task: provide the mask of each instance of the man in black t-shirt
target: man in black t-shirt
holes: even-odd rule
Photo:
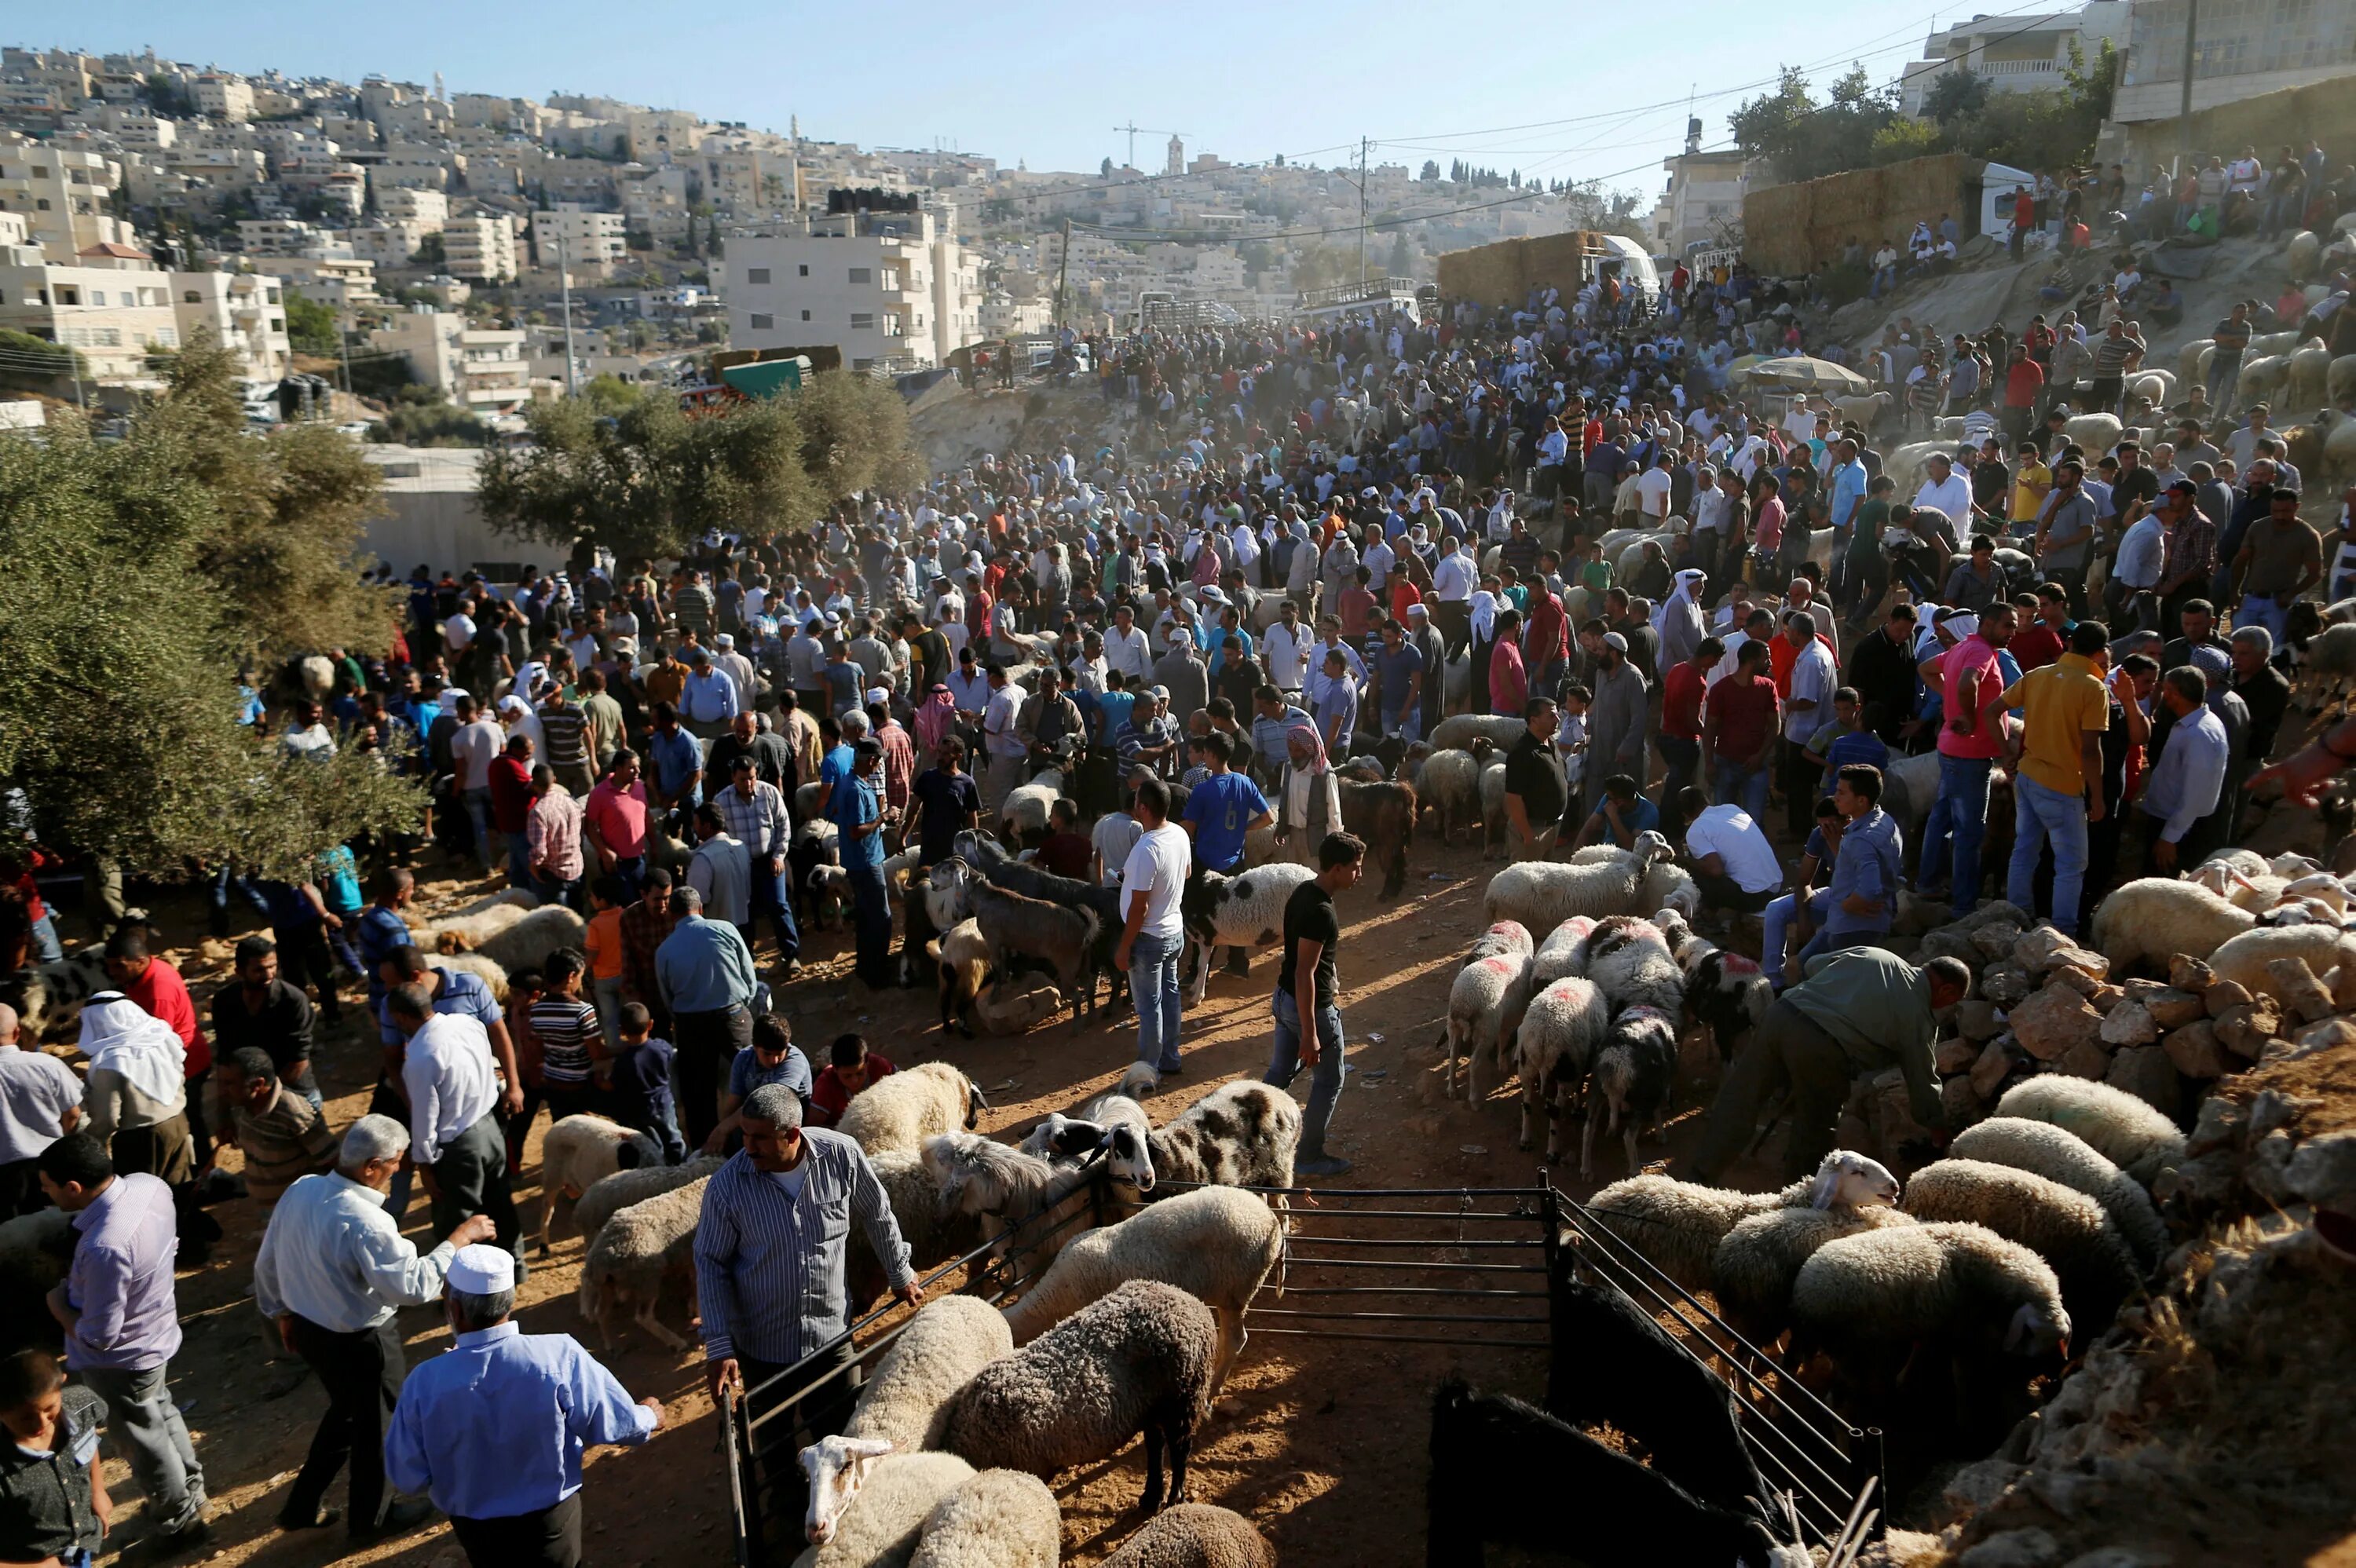
[[[1351,1169],[1351,1162],[1328,1153],[1324,1144],[1344,1081],[1344,1042],[1339,1008],[1335,956],[1341,931],[1333,896],[1358,882],[1367,848],[1363,840],[1344,831],[1328,834],[1318,849],[1319,876],[1297,888],[1288,901],[1283,918],[1284,950],[1272,1002],[1275,1029],[1273,1051],[1265,1082],[1280,1089],[1288,1089],[1303,1066],[1312,1069],[1312,1084],[1294,1166],[1296,1177],[1337,1176]],[[1306,993],[1313,1029],[1304,1029],[1301,997]]]
[[[1526,703],[1526,731],[1508,751],[1505,765],[1505,809],[1512,837],[1510,851],[1515,859],[1543,858],[1553,846],[1566,804],[1565,783],[1552,755],[1559,720],[1556,702],[1545,698],[1532,698]]]
[[[966,748],[959,739],[950,735],[937,751],[937,764],[915,779],[912,789],[914,814],[904,834],[916,834],[920,845],[920,869],[928,868],[953,856],[955,835],[979,827],[980,802],[979,791],[971,776],[961,769]]]

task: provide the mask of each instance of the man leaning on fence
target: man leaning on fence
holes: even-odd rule
[[[766,1517],[798,1520],[803,1510],[805,1481],[795,1456],[802,1445],[839,1432],[851,1413],[855,1349],[846,1332],[852,1313],[844,1267],[851,1221],[861,1225],[895,1297],[914,1307],[924,1294],[884,1189],[855,1141],[837,1133],[803,1126],[802,1101],[782,1082],[754,1089],[739,1113],[744,1147],[711,1179],[703,1199],[694,1250],[708,1385],[716,1403],[731,1387],[745,1394],[751,1420],[822,1382],[795,1413],[754,1436],[757,1480],[775,1495]]]

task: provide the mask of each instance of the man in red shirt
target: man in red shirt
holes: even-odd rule
[[[1705,636],[1687,661],[1673,667],[1663,677],[1663,708],[1656,742],[1666,770],[1658,802],[1664,813],[1684,789],[1693,784],[1698,773],[1703,730],[1702,708],[1710,671],[1724,656],[1724,644],[1716,636]]]
[[[847,1034],[838,1037],[830,1050],[830,1064],[815,1081],[809,1111],[816,1125],[830,1128],[836,1126],[851,1099],[877,1080],[896,1071],[888,1060],[870,1051],[862,1036]]]
[[[2068,613],[2067,590],[2050,583],[2039,590],[2033,608],[2023,603],[2027,594],[2015,598],[2016,629],[2008,647],[2022,675],[2057,661],[2066,645],[2066,638],[2074,625]]]
[[[2026,438],[2033,417],[2034,409],[2046,379],[2044,368],[2030,356],[2025,344],[2014,345],[2006,374],[2004,403],[2001,417],[2002,426],[2014,446]]]
[[[593,788],[584,807],[584,834],[588,846],[596,854],[599,870],[619,875],[634,895],[640,890],[646,851],[648,803],[637,753],[626,749],[616,752],[608,776]]]
[[[150,955],[147,929],[134,923],[119,926],[109,938],[103,953],[103,965],[117,991],[173,1029],[183,1044],[187,1119],[195,1147],[194,1157],[198,1173],[210,1169],[214,1147],[204,1116],[204,1085],[213,1063],[209,1044],[199,1025],[198,1015],[182,976],[170,962]]]
[[[1781,728],[1782,704],[1768,671],[1770,652],[1765,641],[1754,638],[1740,646],[1736,671],[1712,686],[1704,703],[1704,725],[1700,761],[1717,804],[1740,804],[1754,821],[1764,821],[1768,796],[1768,758]]]
[[[2012,641],[2016,616],[2012,605],[1999,603],[1970,626],[1973,617],[1951,613],[1942,626],[1965,630],[1960,643],[1921,666],[1926,679],[1936,678],[1942,685],[1944,719],[1937,743],[1940,759],[1940,789],[1927,821],[1917,880],[1918,889],[1941,889],[1946,884],[1952,844],[1953,897],[1960,914],[1975,906],[1980,884],[1979,854],[1987,816],[1991,768],[2005,751],[1999,719],[2004,678],[1997,665],[1997,652]]]
[[[508,883],[510,888],[532,887],[528,834],[529,817],[533,799],[530,783],[531,740],[526,735],[509,735],[502,754],[491,763],[488,772],[493,827],[504,836],[508,848]]]

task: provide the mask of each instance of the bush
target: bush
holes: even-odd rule
[[[400,389],[394,407],[381,419],[369,425],[369,439],[373,442],[421,447],[479,447],[488,444],[492,431],[470,411],[444,402],[436,389],[413,383]]]

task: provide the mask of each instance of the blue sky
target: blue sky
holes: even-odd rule
[[[451,90],[541,97],[558,91],[601,94],[782,130],[798,113],[804,134],[873,146],[948,144],[1039,168],[1088,169],[1127,149],[1114,124],[1139,122],[1138,163],[1155,170],[1169,130],[1231,161],[1345,161],[1360,135],[1376,138],[1377,160],[1448,165],[1453,157],[1549,179],[1567,176],[1655,190],[1661,157],[1678,149],[1690,91],[1708,144],[1726,141],[1726,114],[1786,62],[1806,66],[1820,83],[1859,57],[1878,81],[1892,79],[1938,21],[1968,16],[1887,0],[1822,0],[1803,9],[1714,0],[1677,6],[1559,7],[1360,0],[1345,5],[1199,0],[1186,6],[1103,6],[1028,0],[991,7],[919,0],[836,5],[672,6],[603,0],[426,1],[360,8],[205,0],[87,0],[44,16],[57,37],[7,37],[12,43],[105,51],[143,48],[198,64],[358,79],[371,71],[427,83],[439,69]],[[2006,12],[2051,8],[1989,0]]]

